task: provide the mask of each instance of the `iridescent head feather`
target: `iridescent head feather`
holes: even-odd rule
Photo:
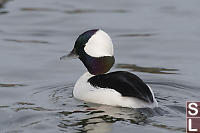
[[[105,73],[109,71],[113,65],[115,61],[113,54],[113,46],[112,41],[108,34],[101,30],[97,29],[93,29],[85,32],[78,37],[76,41],[73,49],[69,55],[69,56],[74,55],[78,56],[78,57],[83,63],[87,69],[90,73],[96,75]]]

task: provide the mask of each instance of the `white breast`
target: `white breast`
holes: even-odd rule
[[[129,97],[124,97],[118,92],[113,89],[105,88],[96,88],[92,86],[89,82],[87,82],[89,78],[90,78],[95,75],[92,75],[88,72],[87,72],[82,76],[81,76],[79,80],[76,83],[73,92],[74,97],[78,99],[93,103],[109,105],[113,106],[117,106],[133,108],[141,108],[148,107],[152,108],[153,107],[157,107],[157,102],[154,97],[154,103],[150,104],[151,103],[147,103],[137,98]]]

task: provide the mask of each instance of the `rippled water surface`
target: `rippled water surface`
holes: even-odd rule
[[[200,18],[200,0],[194,0],[117,0],[102,0],[100,1],[88,0],[0,0],[0,132],[4,133],[37,133],[41,132],[52,133],[80,133],[84,132],[91,133],[119,133],[123,132],[130,133],[134,132],[139,133],[147,132],[154,133],[185,132],[185,102],[188,100],[199,100],[200,90],[200,85],[199,81],[200,77],[200,52],[200,32],[199,28]],[[74,42],[79,34],[91,28],[100,28],[106,31],[112,38],[114,43],[116,63],[111,71],[122,70],[133,72],[143,79],[154,91],[160,107],[153,109],[131,109],[106,106],[87,103],[74,99],[72,95],[73,87],[76,81],[86,70],[79,60],[72,60],[60,61],[59,57],[72,49]]]

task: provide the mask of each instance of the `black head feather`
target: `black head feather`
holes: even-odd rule
[[[87,54],[84,49],[85,46],[88,41],[99,29],[92,29],[94,30],[89,30],[81,34],[77,39],[75,43],[74,48],[69,55],[75,55],[79,57],[79,58],[83,63],[87,69],[91,74],[96,75],[105,73],[109,71],[113,65],[115,61],[114,56],[107,56],[97,57],[93,57]]]

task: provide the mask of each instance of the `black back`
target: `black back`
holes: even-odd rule
[[[146,101],[144,102],[149,102],[153,103],[153,96],[148,86],[137,76],[129,72],[123,71],[115,71],[117,72],[113,72],[106,74],[102,74],[91,77],[88,81],[89,83],[95,87],[97,87],[113,89],[122,94],[122,96],[132,97],[136,97],[137,98]]]

